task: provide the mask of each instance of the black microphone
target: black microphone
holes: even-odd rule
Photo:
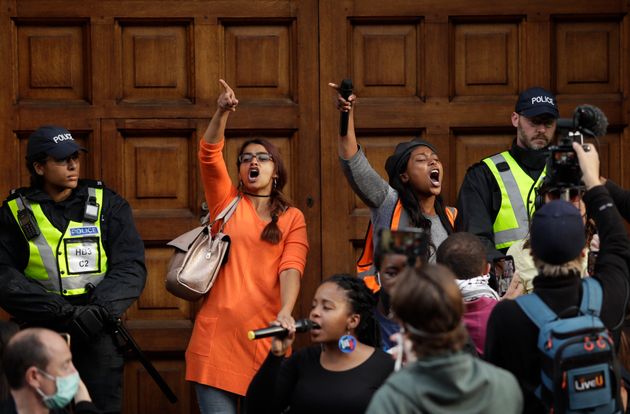
[[[282,337],[288,335],[289,330],[280,326],[270,326],[270,327],[249,331],[247,335],[249,340],[254,340],[274,336]],[[309,331],[312,329],[316,329],[321,327],[318,324],[308,319],[299,319],[295,323],[296,332],[300,333]]]
[[[340,85],[339,92],[342,97],[347,100],[352,93],[353,84],[351,79],[343,79]],[[340,136],[346,136],[348,128],[349,112],[341,112],[340,117]]]
[[[600,108],[592,105],[580,105],[574,111],[574,116],[578,122],[575,122],[579,127],[582,132],[593,137],[603,137],[607,134],[608,121],[606,116]]]

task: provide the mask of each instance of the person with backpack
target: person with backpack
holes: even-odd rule
[[[444,174],[443,167],[435,147],[429,142],[416,138],[396,145],[394,153],[386,159],[385,168],[389,181],[384,180],[369,163],[363,150],[357,143],[354,126],[354,105],[357,97],[353,94],[346,99],[341,96],[339,85],[330,83],[329,86],[337,91],[336,105],[338,110],[349,114],[347,133],[339,136],[338,143],[339,157],[342,169],[350,185],[359,198],[371,209],[371,219],[364,243],[363,252],[357,264],[357,273],[374,293],[380,290],[374,265],[373,254],[378,242],[378,231],[382,228],[397,230],[401,228],[419,228],[429,232],[431,253],[429,261],[435,262],[435,251],[442,241],[453,232],[457,211],[454,207],[445,206],[440,196]]]
[[[491,414],[520,414],[523,404],[523,397],[516,380],[512,374],[471,355],[463,350],[468,336],[463,322],[464,304],[460,290],[455,282],[455,275],[446,267],[439,264],[428,264],[421,266],[409,266],[402,273],[392,292],[392,307],[403,328],[402,346],[397,350],[404,368],[389,377],[372,398],[366,414],[476,413]]]
[[[533,294],[524,296],[514,301],[508,300],[498,303],[493,310],[488,322],[484,356],[488,361],[511,372],[518,378],[525,400],[524,413],[555,412],[582,412],[611,413],[620,412],[619,389],[619,377],[616,368],[616,353],[629,295],[629,277],[630,243],[619,213],[599,175],[599,157],[593,145],[582,146],[574,143],[573,148],[578,158],[586,191],[583,198],[588,216],[595,221],[600,239],[600,250],[593,277],[582,283],[580,276],[583,259],[582,250],[585,244],[584,219],[577,208],[566,201],[556,200],[547,203],[534,214],[530,234],[532,255],[539,274],[535,277]]]

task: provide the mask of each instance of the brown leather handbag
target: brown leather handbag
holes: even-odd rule
[[[230,203],[227,207],[218,214],[215,220],[185,233],[166,244],[173,247],[175,251],[169,263],[165,282],[167,291],[177,297],[190,301],[196,301],[207,293],[215,282],[221,266],[227,262],[230,244],[230,237],[223,233],[223,228],[235,210],[242,196],[238,195]],[[212,234],[212,226],[221,219],[222,223],[217,233]]]

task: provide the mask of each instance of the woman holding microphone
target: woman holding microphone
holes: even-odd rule
[[[319,327],[311,330],[311,340],[315,345],[298,351],[285,360],[285,356],[295,337],[295,327],[293,323],[275,323],[289,329],[289,333],[285,338],[274,337],[270,353],[248,389],[246,402],[248,413],[338,413],[343,414],[364,413],[372,396],[393,370],[394,362],[390,355],[379,349],[379,327],[373,316],[375,300],[371,292],[360,279],[349,275],[334,275],[322,283],[315,293],[309,318]]]
[[[223,90],[217,101],[218,107],[200,143],[199,160],[206,201],[213,218],[236,197],[240,197],[235,211],[223,230],[231,239],[229,258],[221,269],[215,284],[204,300],[196,319],[191,339],[186,352],[186,379],[194,382],[201,414],[216,413],[236,414],[239,401],[269,350],[269,341],[248,341],[246,332],[253,326],[260,326],[273,320],[285,325],[293,324],[292,312],[300,289],[300,279],[304,269],[308,248],[305,220],[301,211],[291,205],[282,192],[287,179],[287,173],[277,148],[267,140],[255,139],[245,142],[240,149],[237,161],[239,182],[236,186],[231,182],[222,152],[225,140],[224,133],[229,115],[237,109],[238,101],[233,91],[224,80],[220,80]]]

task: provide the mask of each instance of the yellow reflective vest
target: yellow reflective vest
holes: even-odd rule
[[[497,250],[506,249],[515,242],[523,239],[527,236],[529,229],[529,217],[534,213],[534,201],[536,194],[535,190],[540,186],[546,174],[546,166],[536,182],[522,169],[507,150],[483,160],[492,173],[499,187],[501,194],[501,206],[493,225],[494,241]]]
[[[29,260],[23,274],[39,283],[48,291],[68,296],[87,293],[86,285],[91,284],[95,286],[102,281],[107,271],[107,256],[103,246],[100,222],[104,189],[88,187],[88,195],[95,200],[98,210],[96,221],[92,222],[87,220],[81,222],[69,221],[65,231],[61,232],[48,220],[39,203],[29,201],[22,197],[13,198],[8,203],[14,218],[19,226],[18,211],[24,209],[31,210],[40,230],[40,234],[28,241],[29,249]]]

